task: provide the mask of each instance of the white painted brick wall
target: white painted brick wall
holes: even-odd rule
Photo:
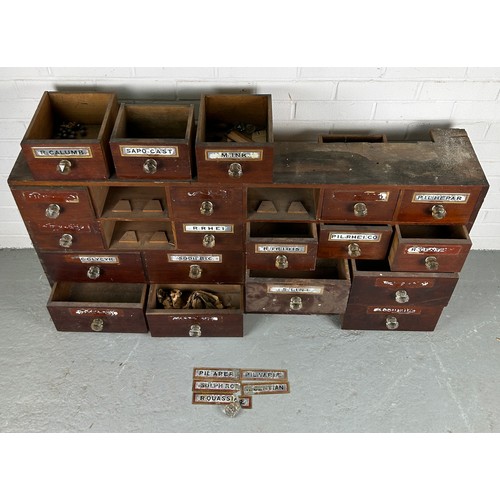
[[[500,249],[500,68],[434,67],[430,68],[378,67],[281,67],[277,68],[217,67],[190,68],[128,67],[69,68],[65,67],[1,68],[0,76],[0,247],[27,247],[31,244],[7,185],[7,178],[20,149],[20,142],[44,90],[95,90],[115,92],[121,101],[156,100],[197,104],[201,93],[236,92],[272,94],[275,140],[317,140],[318,134],[341,133],[386,134],[390,140],[428,140],[430,128],[455,127],[466,129],[491,186],[471,234],[475,249]]]

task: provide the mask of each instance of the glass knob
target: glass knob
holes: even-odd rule
[[[157,172],[157,161],[154,159],[148,159],[144,162],[143,167],[143,171],[147,174],[153,174]]]
[[[364,203],[356,203],[353,209],[355,216],[360,217],[364,217],[368,214],[368,210],[366,204]]]
[[[386,319],[386,325],[387,329],[392,330],[394,330],[398,328],[399,327],[399,323],[396,317],[392,316],[387,316]]]
[[[66,175],[70,173],[72,165],[70,161],[65,159],[63,159],[59,161],[59,162],[56,169],[57,172],[63,175]]]
[[[290,299],[290,309],[294,310],[298,310],[302,309],[302,301],[301,297],[299,297],[295,296]]]
[[[431,211],[432,213],[432,217],[438,220],[442,219],[447,215],[447,211],[443,205],[433,205]]]
[[[59,245],[64,248],[69,248],[71,247],[73,242],[73,238],[71,234],[63,234],[60,239],[59,241]]]
[[[202,272],[202,268],[197,264],[192,264],[194,265],[190,265],[189,272],[189,278],[194,279],[199,279],[201,276]]]
[[[232,163],[229,165],[228,174],[229,176],[234,178],[238,178],[242,176],[243,172],[242,167],[240,163]]]
[[[216,240],[214,235],[212,234],[205,234],[202,241],[203,246],[207,248],[211,248],[215,247],[215,244]]]
[[[353,258],[361,256],[361,250],[358,244],[356,243],[352,243],[348,245],[348,255]]]
[[[58,204],[51,204],[46,208],[45,212],[45,216],[48,218],[55,219],[60,216],[61,208]]]
[[[190,337],[200,337],[201,335],[201,326],[196,324],[195,325],[191,325],[191,326],[188,333]]]
[[[397,290],[395,294],[395,298],[396,302],[401,304],[409,302],[409,296],[406,290]]]
[[[278,255],[276,258],[275,263],[275,267],[279,269],[287,269],[288,267],[288,260],[286,255]]]
[[[102,331],[104,327],[104,323],[103,319],[99,318],[95,318],[91,323],[90,328],[91,326],[91,330],[96,332],[100,332]]]
[[[90,266],[88,269],[87,273],[87,277],[90,279],[96,279],[100,277],[100,273],[101,271],[99,266]]]
[[[214,210],[214,206],[212,202],[210,201],[203,201],[200,206],[200,212],[202,215],[209,216],[213,214]]]
[[[439,264],[436,257],[432,256],[428,256],[425,260],[425,265],[427,269],[433,271],[437,271],[439,267]]]

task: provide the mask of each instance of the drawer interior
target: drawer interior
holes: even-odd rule
[[[365,272],[389,272],[391,271],[388,260],[352,260],[351,264],[355,270]]]
[[[123,250],[150,249],[174,249],[176,245],[171,222],[147,221],[126,221],[102,220],[102,227],[107,247],[111,249]]]
[[[315,220],[319,197],[319,189],[305,188],[263,188],[253,187],[248,189],[247,194],[247,202],[248,218],[256,220],[271,220],[276,219],[285,220]]]
[[[311,238],[316,239],[317,237],[316,225],[314,224],[303,223],[271,222],[249,222],[249,234],[250,238]]]
[[[402,238],[415,239],[424,239],[428,238],[443,239],[468,239],[467,232],[464,226],[460,225],[399,225],[399,230]]]
[[[192,122],[193,106],[152,105],[132,105],[122,104],[120,108],[112,135],[112,139],[126,138],[149,139],[160,139],[164,138],[173,139],[188,139],[188,131]]]
[[[51,302],[100,303],[119,303],[142,304],[145,299],[145,291],[147,286],[142,283],[88,283],[66,282],[58,282],[54,286],[50,301]]]
[[[248,270],[248,278],[263,279],[291,280],[295,279],[314,280],[323,279],[332,280],[345,279],[349,280],[347,261],[343,259],[316,259],[316,269],[312,271],[288,270]]]

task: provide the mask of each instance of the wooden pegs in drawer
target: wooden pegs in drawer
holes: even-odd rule
[[[249,138],[236,130],[231,130],[227,135],[228,138],[235,142],[242,143],[254,142]]]
[[[137,243],[138,239],[136,231],[131,230],[127,230],[120,239],[119,242],[122,243]]]
[[[264,130],[259,130],[253,133],[252,134],[252,141],[255,142],[266,142],[267,140],[267,133],[266,129],[262,129]]]
[[[262,201],[257,209],[257,213],[258,213],[265,214],[263,213],[272,214],[277,213],[277,210],[273,202],[265,200],[266,201]]]
[[[308,214],[308,212],[300,201],[292,201],[287,211],[287,213],[292,214]]]
[[[163,231],[156,231],[152,236],[149,242],[154,244],[161,243],[168,243],[168,239],[166,233]]]
[[[112,209],[112,212],[132,212],[132,209],[130,201],[126,199],[123,199],[118,201]]]
[[[143,212],[154,213],[161,213],[163,212],[163,208],[160,201],[161,200],[155,199],[147,201],[147,202],[142,210]]]

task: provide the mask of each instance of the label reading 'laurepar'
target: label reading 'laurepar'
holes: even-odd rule
[[[131,146],[123,145],[119,147],[121,156],[148,157],[154,156],[167,157],[179,157],[178,148],[175,146]]]
[[[36,158],[66,158],[70,157],[75,158],[92,158],[92,152],[90,147],[46,147],[32,147],[33,155]]]
[[[412,202],[421,203],[439,202],[440,203],[467,203],[470,195],[469,193],[435,193],[417,192],[413,194]]]

